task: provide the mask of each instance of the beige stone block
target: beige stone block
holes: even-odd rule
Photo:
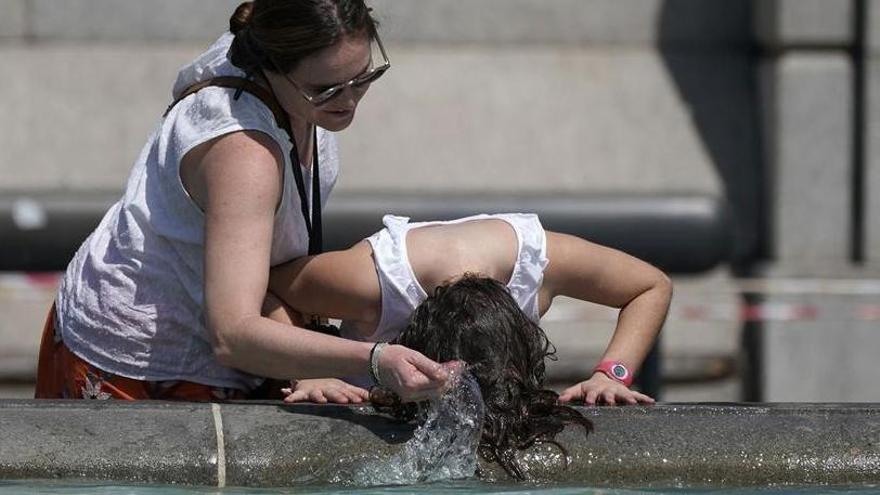
[[[491,44],[551,43],[556,44],[653,44],[657,42],[705,46],[734,45],[744,46],[748,42],[749,2],[745,0],[680,0],[672,3],[658,0],[470,0],[466,3],[456,0],[375,0],[369,3],[382,24],[384,38],[410,43],[439,44],[484,43]],[[211,40],[226,28],[229,16],[240,0],[156,0],[132,2],[113,0],[30,0],[34,16],[33,34],[39,39],[109,41],[168,40]]]
[[[32,36],[40,40],[50,40],[123,42],[142,41],[184,41],[208,43],[214,40],[228,28],[228,19],[241,0],[159,0],[137,1],[101,0],[29,0],[33,14]]]
[[[848,54],[841,52],[799,52],[784,55],[767,63],[763,68],[767,121],[768,165],[772,173],[769,211],[772,218],[772,243],[774,260],[782,263],[806,267],[818,264],[842,265],[850,259],[852,234],[852,173],[853,105],[852,88],[853,68]]]
[[[880,0],[866,0],[866,7],[865,32],[867,44],[867,49],[875,55],[880,54]]]
[[[867,58],[866,86],[867,103],[865,109],[866,114],[865,145],[866,149],[864,167],[865,181],[864,190],[863,207],[865,234],[865,257],[868,263],[875,269],[880,269],[880,54]]]
[[[877,402],[880,398],[880,384],[876,379],[876,349],[880,348],[880,336],[876,322],[860,316],[860,308],[870,308],[877,300],[876,294],[864,297],[820,295],[796,295],[771,298],[767,301],[777,306],[792,305],[804,305],[817,307],[818,317],[766,322],[762,329],[763,376],[764,400],[770,402]]]
[[[0,190],[85,189],[122,190],[131,167],[171,98],[171,87],[179,67],[199,51],[193,46],[60,45],[0,47],[0,80],[4,81],[4,89],[0,94],[0,149]]]
[[[26,32],[26,20],[25,15],[26,11],[25,4],[26,0],[0,0],[0,41],[9,38],[21,38]]]
[[[503,45],[537,43],[576,44],[652,45],[660,42],[681,45],[717,46],[744,45],[748,42],[749,5],[745,0],[688,0],[672,2],[657,0],[471,0],[464,4],[458,0],[374,0],[372,4],[388,38],[403,42],[427,44],[451,44],[474,43]]]
[[[754,2],[757,34],[762,43],[771,47],[780,48],[795,45],[807,46],[824,45],[845,45],[852,42],[854,35],[854,25],[855,5],[853,0],[759,0]]]
[[[348,191],[639,192],[651,193],[676,192],[720,193],[721,185],[713,160],[662,59],[653,51],[564,49],[557,47],[522,49],[463,48],[454,50],[395,47],[392,52],[393,69],[368,92],[353,126],[340,135],[343,165],[339,188]],[[5,151],[0,160],[0,189],[122,189],[132,164],[164,111],[177,69],[200,50],[192,45],[146,46],[100,44],[2,48],[1,77],[10,82],[0,98],[4,113],[0,118],[0,145]]]
[[[353,126],[340,135],[344,170],[338,186],[341,190],[373,191],[568,192],[589,193],[694,191],[713,194],[722,191],[718,173],[690,111],[662,59],[656,52],[635,50],[600,50],[546,47],[491,49],[464,46],[453,49],[395,47],[391,47],[392,70],[365,95]],[[712,69],[695,64],[693,69]]]

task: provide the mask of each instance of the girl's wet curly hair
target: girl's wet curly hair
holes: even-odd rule
[[[592,423],[578,411],[557,403],[557,393],[543,388],[546,358],[555,359],[555,349],[542,329],[524,314],[504,285],[490,278],[467,274],[454,282],[441,286],[415,310],[408,325],[396,341],[437,361],[462,360],[469,364],[469,369],[478,381],[486,408],[483,432],[479,447],[479,454],[488,462],[498,462],[514,479],[526,479],[526,474],[516,456],[516,452],[539,443],[552,443],[568,454],[553,438],[569,423],[582,425],[587,435],[592,429]],[[416,406],[403,404],[395,407],[394,413],[399,417],[412,418],[418,410]]]

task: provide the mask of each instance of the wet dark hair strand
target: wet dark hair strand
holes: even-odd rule
[[[395,342],[416,350],[437,361],[462,360],[470,364],[469,368],[479,384],[486,408],[483,431],[478,450],[481,457],[490,462],[496,462],[513,478],[521,480],[529,477],[517,457],[517,452],[541,443],[556,445],[569,461],[568,451],[554,437],[569,424],[580,425],[588,435],[593,429],[593,424],[576,409],[558,403],[558,393],[543,388],[545,375],[545,359],[555,359],[555,349],[542,329],[521,310],[504,285],[490,278],[467,274],[458,280],[440,287],[415,310],[408,325]],[[397,404],[392,411],[398,417],[410,419],[418,414],[421,406],[410,404]]]

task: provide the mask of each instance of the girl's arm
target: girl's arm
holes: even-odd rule
[[[182,176],[190,192],[205,212],[205,302],[207,325],[215,354],[222,364],[258,375],[280,379],[343,376],[363,373],[368,369],[371,344],[341,339],[272,321],[260,314],[267,290],[274,215],[281,193],[281,167],[284,162],[277,144],[266,135],[258,132],[235,132],[193,149],[182,164]],[[433,395],[445,385],[446,374],[439,365],[420,354],[401,346],[392,346],[382,353],[379,365],[391,387],[400,389],[405,395],[415,398]]]
[[[650,350],[665,320],[672,294],[672,283],[664,273],[647,263],[620,251],[598,245],[570,235],[547,232],[547,244],[549,264],[545,272],[542,296],[550,300],[558,294],[621,309],[614,334],[601,360],[622,361],[633,373],[639,368]],[[631,403],[654,401],[647,396],[631,391],[621,383],[611,379],[598,371],[589,379],[565,390],[560,397],[561,401],[584,401],[591,404],[601,401],[614,405],[618,400]]]
[[[381,293],[369,243],[363,241],[346,250],[328,252],[315,256],[302,257],[271,269],[269,281],[270,292],[296,311],[306,316],[314,315],[326,318],[335,318],[375,326],[381,313]]]

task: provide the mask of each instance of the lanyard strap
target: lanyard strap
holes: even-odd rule
[[[322,239],[322,217],[321,206],[320,173],[318,153],[317,127],[313,125],[313,147],[312,174],[311,216],[310,214],[304,178],[296,144],[291,136],[292,148],[290,154],[290,158],[300,199],[301,210],[309,236],[308,255],[320,254],[323,250]]]
[[[301,210],[306,226],[309,239],[308,255],[321,254],[323,247],[320,181],[320,173],[318,155],[317,126],[314,126],[313,139],[312,186],[312,205],[310,214],[304,179],[298,152],[293,133],[286,113],[278,102],[273,93],[249,79],[231,76],[219,76],[195,84],[185,89],[167,108],[164,115],[167,115],[176,104],[186,97],[206,87],[215,86],[236,89],[234,100],[238,100],[243,90],[247,91],[259,99],[272,112],[278,126],[286,131],[292,146],[290,154],[290,160],[300,199]]]

